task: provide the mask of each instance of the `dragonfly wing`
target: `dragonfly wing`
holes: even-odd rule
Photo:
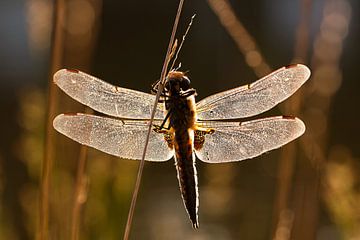
[[[259,114],[270,109],[290,96],[310,77],[310,71],[305,65],[297,64],[281,68],[253,83],[216,94],[206,98],[197,103],[197,113],[198,119],[205,120],[229,119],[244,118]]]
[[[72,139],[80,143],[94,148],[109,154],[123,158],[140,160],[142,156],[148,129],[148,125],[149,121],[141,120],[120,120],[78,113],[73,115],[60,114],[53,121],[54,128],[59,132]],[[169,148],[163,134],[152,131],[150,135],[149,143],[145,159],[149,161],[165,161],[170,159],[174,155],[174,150]],[[161,124],[161,122],[156,122],[155,120],[154,124]]]
[[[229,122],[207,121],[197,123],[201,127],[214,129],[213,134],[206,134],[204,143],[201,149],[197,150],[196,154],[199,159],[205,162],[212,163],[218,163],[239,161],[255,157],[269,151],[280,147],[302,135],[305,130],[305,125],[300,119],[293,117],[285,117],[279,116],[277,117],[273,117],[244,122]]]
[[[122,118],[139,119],[149,119],[155,100],[155,95],[148,94],[143,92],[132,90],[111,85],[97,78],[77,70],[72,70],[62,69],[54,74],[54,81],[66,94],[83,104],[88,106],[93,109],[111,116]],[[160,119],[164,118],[164,111],[161,104],[159,104],[155,114],[155,118]]]

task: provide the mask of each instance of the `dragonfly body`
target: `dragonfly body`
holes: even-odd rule
[[[181,192],[184,203],[194,228],[198,228],[198,196],[197,175],[195,165],[195,156],[203,162],[212,163],[222,163],[238,161],[256,157],[266,152],[280,147],[302,135],[305,131],[305,125],[301,120],[295,117],[286,117],[280,116],[263,118],[243,122],[238,119],[253,116],[269,110],[289,97],[306,82],[310,75],[310,71],[306,66],[299,64],[293,64],[279,69],[253,83],[215,94],[195,103],[195,90],[190,88],[190,80],[181,72],[169,72],[165,86],[164,97],[164,105],[157,105],[153,125],[155,130],[151,132],[145,160],[150,161],[166,161],[174,157]],[[63,69],[58,71],[54,76],[54,82],[66,93],[73,98],[97,111],[112,117],[110,118],[86,114],[60,114],[54,120],[53,125],[57,131],[80,143],[122,158],[141,160],[149,123],[149,118],[155,99],[154,95],[111,85],[101,80],[82,72]]]
[[[175,151],[175,155],[174,155],[177,173],[180,189],[184,203],[194,228],[198,228],[198,197],[197,174],[195,165],[194,142],[194,134],[196,118],[195,97],[195,91],[190,87],[188,78],[181,72],[173,72],[169,74],[169,80],[165,90],[169,95],[165,101],[165,107],[169,116],[169,134],[173,134],[173,144]]]

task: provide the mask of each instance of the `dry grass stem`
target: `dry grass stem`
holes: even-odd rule
[[[323,17],[321,21],[321,30],[317,35],[314,42],[314,54],[312,57],[312,77],[308,84],[307,91],[302,90],[287,103],[292,112],[302,114],[307,125],[307,131],[300,141],[303,155],[297,166],[293,197],[294,220],[293,225],[294,226],[289,235],[290,239],[315,239],[317,231],[318,217],[319,212],[320,184],[326,159],[327,132],[326,129],[331,99],[333,95],[337,90],[341,82],[339,60],[341,51],[336,55],[336,49],[342,49],[342,41],[346,35],[348,23],[350,18],[349,14],[350,10],[347,0],[338,0],[324,2]],[[308,23],[311,10],[311,0],[304,0],[302,3],[302,20],[297,31],[297,37],[294,60],[301,61],[305,61],[308,42],[307,38],[309,30],[305,27]],[[343,24],[339,26],[339,18]],[[303,107],[306,111],[300,112]]]
[[[275,199],[273,218],[273,239],[277,240],[290,238],[292,229],[293,221],[285,221],[286,227],[284,224],[283,217],[286,212],[288,213],[292,212],[289,205],[289,200],[291,193],[294,170],[298,149],[298,145],[294,142],[287,145],[282,148],[278,171],[277,193]],[[309,32],[310,20],[309,22],[312,6],[312,0],[302,0],[300,10],[300,20],[296,32],[294,55],[293,62],[296,63],[306,63],[307,54],[309,47]],[[300,114],[302,105],[302,99],[304,95],[303,89],[299,89],[298,92],[284,103],[285,112],[291,112],[292,115],[297,116]],[[288,233],[287,238],[283,233],[285,228]]]
[[[223,26],[228,32],[237,45],[240,51],[244,55],[247,65],[253,69],[255,73],[258,77],[262,77],[267,74],[271,72],[271,68],[266,61],[259,48],[258,48],[254,39],[249,33],[238,18],[236,16],[230,4],[227,0],[208,0],[208,3],[212,9],[218,17]]]
[[[194,19],[196,15],[194,14],[191,18],[190,23],[189,23],[187,28],[182,38],[182,40],[178,48],[177,49],[175,56],[173,59],[171,67],[170,66],[169,71],[173,70],[174,67],[179,54],[182,47],[185,41],[185,39],[192,25]],[[174,44],[175,49],[176,48],[176,44]]]
[[[45,240],[49,239],[49,196],[51,177],[51,172],[53,163],[55,142],[54,135],[54,130],[52,125],[52,121],[55,116],[55,110],[57,106],[58,99],[57,98],[57,91],[55,86],[52,82],[52,77],[56,70],[60,68],[63,58],[63,33],[62,26],[64,19],[64,0],[56,0],[54,7],[54,19],[52,41],[52,61],[49,79],[48,97],[48,101],[46,133],[46,137],[44,151],[44,157],[42,169],[41,187],[40,206],[39,230],[37,238],[41,240]]]
[[[85,171],[86,163],[88,148],[84,145],[83,144],[80,148],[77,171],[75,186],[73,205],[72,211],[71,230],[71,240],[75,240],[79,239],[79,233],[80,217],[81,207],[84,203],[86,201],[87,191],[87,184]],[[92,113],[93,111],[88,108],[86,108],[86,113]]]
[[[164,87],[165,79],[167,72],[168,66],[171,59],[172,47],[174,46],[174,42],[177,28],[183,6],[184,0],[180,0],[173,28],[165,58],[161,73],[158,87],[156,97],[152,111],[150,120],[143,153],[142,158],[140,162],[136,181],[133,194],[127,221],[125,229],[124,238],[122,239],[126,240],[129,238],[131,227],[134,212],[138,194],[141,181],[145,158],[151,131],[152,131],[152,122],[154,118],[156,109],[159,99]]]

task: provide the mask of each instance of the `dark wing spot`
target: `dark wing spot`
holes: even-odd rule
[[[174,148],[174,142],[173,135],[170,133],[165,133],[164,135],[164,139],[167,143],[169,148],[172,149]]]
[[[76,69],[65,69],[69,72],[75,73],[79,73],[80,71]]]
[[[291,116],[287,116],[285,115],[281,117],[284,119],[289,119],[293,120],[297,117]]]
[[[76,116],[81,115],[83,114],[75,113],[64,113],[60,115],[69,116]]]
[[[194,149],[196,150],[200,150],[202,148],[205,141],[205,135],[208,134],[212,134],[216,131],[213,129],[208,129],[207,131],[199,130],[195,130],[194,135]]]
[[[299,64],[291,64],[284,67],[287,69],[292,68],[297,66]]]

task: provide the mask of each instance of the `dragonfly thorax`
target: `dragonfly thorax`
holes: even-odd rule
[[[165,108],[167,111],[167,115],[169,119],[169,125],[174,129],[182,129],[186,132],[188,128],[192,128],[194,126],[196,118],[195,102],[196,90],[190,87],[190,81],[188,77],[182,72],[178,71],[173,71],[168,74],[167,81],[165,85]]]

